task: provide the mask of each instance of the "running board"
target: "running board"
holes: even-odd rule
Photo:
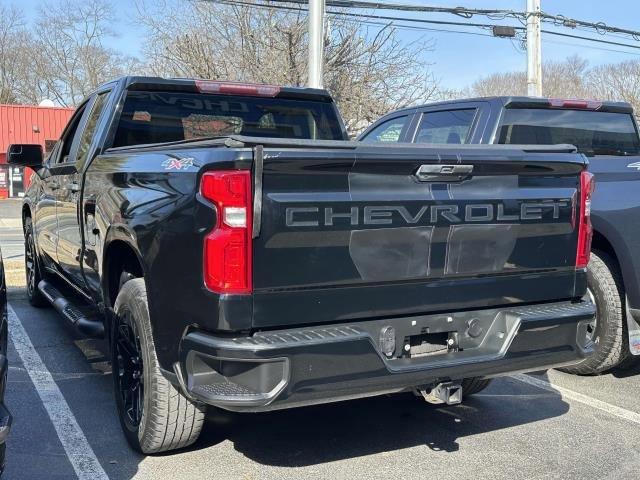
[[[91,314],[75,305],[69,300],[55,287],[45,280],[41,280],[38,285],[39,290],[58,312],[74,326],[77,331],[87,336],[98,338],[104,338],[104,323],[102,318],[98,313]]]

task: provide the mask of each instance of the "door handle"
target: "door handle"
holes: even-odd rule
[[[415,175],[418,180],[422,182],[458,182],[470,177],[473,171],[473,165],[462,165],[458,164],[454,165],[432,164],[426,164],[420,166]]]

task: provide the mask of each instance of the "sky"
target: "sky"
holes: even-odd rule
[[[526,53],[510,40],[484,36],[491,32],[479,29],[434,26],[440,28],[463,30],[474,34],[453,33],[438,31],[399,30],[400,37],[408,43],[422,37],[434,41],[434,51],[424,53],[424,57],[430,64],[435,77],[439,79],[443,87],[451,89],[461,89],[468,86],[476,79],[495,72],[517,70],[524,70],[526,66]],[[640,31],[640,0],[541,0],[542,10],[548,13],[594,22],[603,22],[608,25]],[[589,61],[590,65],[640,59],[640,50],[594,43],[542,34],[542,60],[561,60],[572,55],[579,55]],[[109,39],[108,45],[132,55],[139,55],[145,31],[135,23],[136,13],[133,0],[112,0],[122,21],[115,26],[117,37]],[[523,11],[526,7],[526,0],[458,0],[454,2],[423,0],[384,0],[390,2],[409,3],[438,6],[463,6],[471,8],[495,8]],[[638,41],[609,34],[602,36],[593,31],[573,30],[566,28],[554,28],[562,32],[640,45]],[[36,18],[38,6],[42,5],[42,0],[8,0],[23,9],[29,21]],[[452,14],[420,14],[420,18],[450,21],[466,21]],[[497,21],[478,16],[468,22],[520,25],[516,20]],[[400,14],[386,11],[377,13],[395,16]],[[555,30],[552,25],[544,25],[545,29]]]

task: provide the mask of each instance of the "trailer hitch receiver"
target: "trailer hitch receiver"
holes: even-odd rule
[[[460,383],[450,382],[444,382],[430,388],[420,388],[417,390],[428,403],[453,405],[462,403],[462,386]]]

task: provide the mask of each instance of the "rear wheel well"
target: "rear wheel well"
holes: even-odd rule
[[[115,304],[116,298],[120,289],[122,284],[123,274],[130,278],[140,278],[144,276],[143,270],[141,264],[135,251],[132,247],[123,241],[115,240],[109,244],[105,253],[103,269],[105,277],[105,300],[111,308]]]
[[[592,246],[592,250],[596,250],[605,253],[614,260],[619,271],[620,269],[620,265],[615,251],[613,247],[606,237],[599,232],[594,230],[593,235]]]

